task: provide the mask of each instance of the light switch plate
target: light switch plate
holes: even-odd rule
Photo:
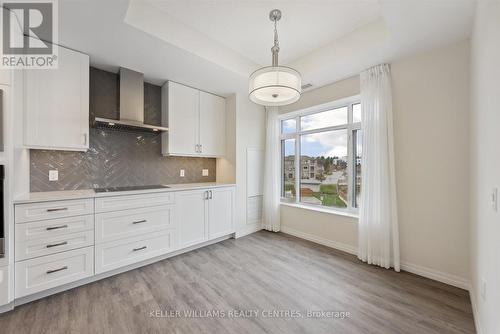
[[[185,170],[184,169],[180,169],[180,177],[185,177]]]
[[[202,169],[202,176],[209,176],[209,170],[207,169]]]
[[[49,181],[58,181],[58,170],[49,170]]]

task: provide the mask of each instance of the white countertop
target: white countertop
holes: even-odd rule
[[[160,192],[165,192],[200,189],[207,188],[215,188],[220,187],[235,186],[235,184],[228,183],[208,182],[203,183],[170,184],[168,184],[168,188],[151,189],[127,191],[109,192],[96,193],[93,189],[79,190],[53,191],[45,192],[33,192],[19,197],[14,200],[14,204],[51,201],[60,200],[66,200],[88,198],[129,195]]]

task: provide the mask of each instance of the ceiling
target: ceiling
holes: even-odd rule
[[[149,4],[170,15],[183,24],[235,51],[241,55],[260,65],[270,64],[271,58],[270,49],[273,43],[273,24],[269,17],[269,12],[276,7],[282,11],[282,17],[278,24],[278,30],[281,49],[280,60],[284,63],[289,63],[335,40],[380,17],[381,13],[377,0],[350,1],[320,0],[296,1],[255,1],[241,0],[225,1],[165,0],[146,0]]]
[[[60,44],[88,53],[94,66],[115,71],[121,66],[143,72],[148,81],[159,84],[172,80],[222,95],[246,91],[248,75],[260,66],[270,64],[273,26],[267,15],[272,8],[280,8],[284,16],[278,25],[280,43],[280,63],[297,68],[303,74],[303,83],[312,83],[314,88],[357,74],[365,68],[383,62],[390,62],[406,55],[468,38],[471,30],[475,5],[474,0],[285,0],[278,1],[249,0],[68,0],[59,2],[59,38]]]

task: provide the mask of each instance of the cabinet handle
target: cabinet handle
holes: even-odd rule
[[[202,144],[198,145],[200,146],[200,150],[199,153],[202,153]]]
[[[143,247],[135,248],[133,250],[134,252],[137,251],[143,250],[147,248],[147,246],[141,246]]]
[[[57,272],[64,270],[67,270],[68,268],[68,266],[64,266],[62,267],[57,269],[51,270],[47,270],[46,273],[49,274]]]
[[[84,138],[84,143],[82,144],[87,145],[87,139],[88,141],[87,137],[88,139],[87,133],[85,133],[83,134]]]
[[[206,191],[204,193],[204,199],[207,200],[209,199],[209,193],[210,192]]]
[[[54,208],[48,209],[45,211],[49,212],[64,211],[68,210],[68,208],[64,207],[66,208]]]
[[[46,229],[47,231],[59,229],[66,228],[68,228],[68,225],[60,225],[62,226],[58,226],[48,227]]]
[[[213,197],[212,191],[210,189],[209,193],[210,193],[209,199],[212,199]]]
[[[201,145],[197,144],[195,146],[195,151],[196,153],[200,153],[200,146]]]
[[[62,242],[54,244],[50,244],[46,245],[46,248],[50,248],[64,245],[67,245],[68,243],[69,242],[65,241],[63,242]]]
[[[147,220],[143,219],[145,220],[141,220],[132,222],[134,224],[138,224],[147,222]]]

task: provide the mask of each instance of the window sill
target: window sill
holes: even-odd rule
[[[282,201],[280,204],[284,206],[286,206],[298,208],[313,211],[331,214],[341,216],[347,217],[354,218],[358,219],[358,214],[356,213],[345,211],[332,209],[324,207],[318,207],[310,205],[295,203]]]

